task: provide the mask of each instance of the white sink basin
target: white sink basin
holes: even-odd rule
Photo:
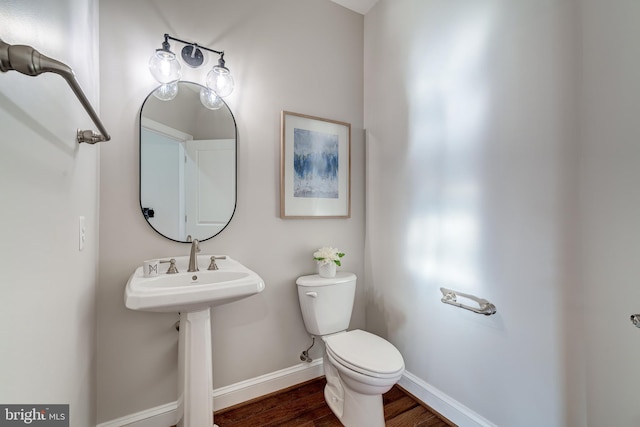
[[[201,271],[193,272],[187,272],[189,257],[176,257],[176,263],[179,273],[171,274],[165,274],[169,264],[161,264],[160,269],[161,273],[155,277],[144,278],[142,267],[137,268],[128,280],[125,291],[125,304],[127,308],[134,310],[161,312],[191,312],[230,302],[256,294],[264,290],[266,286],[260,276],[237,261],[229,257],[222,259],[216,259],[219,270],[207,270],[211,256],[200,255],[197,260]]]

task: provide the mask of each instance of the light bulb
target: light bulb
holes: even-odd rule
[[[153,93],[155,97],[163,101],[169,101],[173,99],[177,96],[178,92],[178,83],[179,82],[175,81],[170,83],[164,84],[157,88]]]
[[[163,49],[157,49],[153,56],[149,59],[149,68],[152,75],[159,83],[164,84],[170,83],[179,80],[182,74],[180,65],[175,56],[171,51]]]
[[[207,88],[201,88],[200,93],[200,100],[203,106],[211,110],[216,110],[222,107],[224,103],[221,98],[217,96],[215,92]]]
[[[234,81],[229,71],[229,69],[224,66],[224,61],[220,60],[218,65],[214,66],[212,70],[207,74],[206,81],[206,85],[220,97],[225,97],[231,94],[234,88]]]

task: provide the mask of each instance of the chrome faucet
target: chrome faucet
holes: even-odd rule
[[[191,244],[190,256],[189,261],[188,272],[194,272],[199,271],[198,265],[197,262],[197,254],[200,250],[199,246],[199,242],[197,239],[193,239],[192,243]]]

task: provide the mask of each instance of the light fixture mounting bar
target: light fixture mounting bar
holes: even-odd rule
[[[219,55],[224,56],[224,51],[220,51],[208,48],[204,46],[200,45],[196,43],[190,42],[177,38],[173,37],[168,34],[164,33],[165,41],[167,40],[167,39],[179,42],[184,44],[187,45],[195,46],[197,48],[203,49],[207,51],[215,53]]]

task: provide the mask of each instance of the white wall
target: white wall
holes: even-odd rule
[[[235,78],[236,90],[227,100],[237,120],[239,139],[238,192],[237,211],[230,225],[218,236],[202,244],[203,253],[226,253],[258,272],[266,282],[266,290],[259,295],[212,310],[214,389],[298,364],[300,352],[310,343],[302,322],[295,285],[296,276],[314,272],[313,251],[326,244],[345,250],[344,269],[363,276],[364,190],[363,85],[363,16],[325,0],[236,1],[232,0],[178,2],[167,0],[136,2],[113,0],[100,3],[101,104],[105,120],[113,125],[113,143],[104,146],[101,154],[100,269],[98,304],[98,422],[103,422],[176,400],[177,334],[173,326],[177,315],[134,312],[123,307],[123,290],[129,274],[145,259],[188,254],[188,246],[163,239],[145,223],[138,204],[138,117],[140,105],[155,85],[146,65],[153,51],[160,47],[164,33],[225,51],[225,59]],[[283,220],[279,218],[280,110],[288,110],[352,123],[352,218],[347,220]],[[364,298],[360,291],[351,326],[364,327]],[[203,82],[208,70],[188,71],[184,80]],[[312,352],[313,358],[321,355],[319,345]]]
[[[640,180],[640,125],[636,114],[640,109],[640,54],[633,43],[640,37],[640,3],[624,1],[602,2],[596,0],[495,2],[382,0],[365,18],[365,127],[367,131],[367,327],[387,336],[401,349],[411,372],[498,426],[637,426],[640,422],[637,395],[638,330],[629,323],[629,315],[640,312],[637,281],[640,235],[636,232],[640,209],[637,184]],[[440,303],[439,285],[483,296],[496,304],[499,313],[487,319]]]
[[[88,426],[95,424],[95,295],[97,279],[98,221],[98,186],[99,146],[78,145],[75,141],[76,128],[96,129],[67,84],[59,75],[47,74],[34,78],[12,71],[0,74],[0,126],[2,133],[0,144],[0,255],[2,266],[0,299],[0,402],[24,404],[61,403],[70,405],[71,425]],[[90,0],[0,2],[0,36],[6,43],[31,45],[44,54],[66,63],[73,68],[82,87],[94,106],[98,108],[97,2]],[[87,239],[84,251],[78,251],[78,216],[86,217]]]
[[[574,393],[577,374],[566,366],[582,363],[576,347],[580,337],[564,326],[575,311],[565,309],[576,283],[574,252],[577,159],[576,90],[577,9],[571,1],[490,1],[382,0],[365,17],[365,126],[367,138],[367,328],[388,337],[402,352],[409,371],[498,426],[573,426],[572,408],[583,404]],[[441,286],[487,298],[497,306],[497,315],[486,317],[440,303]]]

